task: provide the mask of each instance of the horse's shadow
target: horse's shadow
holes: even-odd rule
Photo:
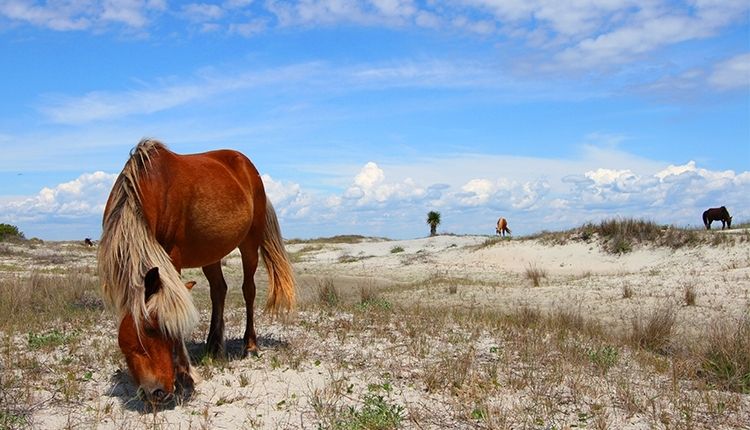
[[[172,410],[177,406],[190,400],[194,394],[193,390],[177,390],[174,400],[163,404],[155,405],[145,399],[141,394],[138,387],[127,369],[118,369],[110,377],[111,388],[106,392],[107,396],[117,398],[126,410],[142,413],[152,413],[161,410]],[[243,339],[230,339],[225,342],[225,356],[221,358],[216,358],[214,362],[231,362],[244,359],[245,344]],[[191,362],[195,366],[205,365],[208,355],[205,341],[202,342],[188,342],[186,345]],[[271,337],[258,336],[257,343],[260,351],[283,349],[288,346],[288,342]]]

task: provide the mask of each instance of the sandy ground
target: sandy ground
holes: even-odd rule
[[[604,253],[595,242],[569,242],[564,245],[546,245],[534,240],[503,240],[486,247],[487,236],[439,236],[403,241],[367,240],[360,243],[300,243],[286,246],[296,268],[302,300],[311,300],[318,285],[328,280],[355,300],[361,288],[376,288],[397,306],[415,304],[447,308],[481,307],[501,311],[525,306],[542,310],[573,309],[586,316],[625,327],[635,313],[668,304],[679,307],[679,329],[686,333],[717,318],[740,318],[750,310],[750,245],[746,242],[731,246],[702,246],[677,249],[647,247],[619,256]],[[410,378],[431,368],[429,364],[414,362],[414,355],[398,354],[399,348],[412,348],[399,334],[397,320],[384,328],[366,326],[349,330],[362,322],[347,312],[327,313],[305,310],[285,320],[259,316],[257,326],[263,351],[259,358],[231,359],[224,363],[196,366],[204,377],[191,400],[151,414],[139,399],[115,344],[116,327],[105,311],[94,333],[86,333],[81,342],[95,349],[109,351],[110,358],[91,368],[74,400],[61,401],[59,391],[35,389],[35,402],[24,426],[38,428],[318,428],[315,402],[334,397],[341,407],[357,404],[374,384],[393,384],[397,390],[386,393],[389,401],[406,406],[410,419],[403,422],[405,428],[485,428],[493,426],[458,418],[450,394],[428,393]],[[94,252],[70,253],[61,245],[62,251],[40,247],[33,252],[49,254],[47,265],[78,266],[84,271],[95,268]],[[609,428],[665,428],[641,413],[625,414],[614,404],[608,414]],[[750,428],[750,395],[734,395],[738,406],[718,428]],[[56,349],[41,360],[40,369],[53,368],[56,360],[85,360],[86,347]],[[244,310],[230,309],[227,318],[230,356],[242,334]],[[562,419],[555,424],[516,425],[511,428],[568,428],[582,412],[562,407]],[[239,284],[240,256],[233,252],[223,264],[231,290]],[[200,356],[210,310],[203,308],[201,325],[190,345],[191,351]],[[3,277],[14,276],[25,263],[0,256]],[[25,353],[26,334],[9,335],[6,347]],[[477,351],[495,351],[493,333],[476,339]],[[507,392],[503,407],[510,410],[524,402],[523,397]],[[546,273],[539,286],[535,287],[525,273],[532,268]],[[684,291],[689,285],[697,294],[696,306],[684,306]],[[199,281],[198,289],[206,285],[199,270],[189,270],[182,275]],[[631,288],[633,296],[623,300],[623,289]],[[333,395],[344,387],[345,395]],[[661,376],[643,385],[654,384]],[[56,258],[64,250],[66,258]],[[477,360],[492,360],[479,355]],[[0,361],[6,367],[14,364]]]
[[[677,250],[661,247],[636,248],[633,252],[617,255],[606,253],[594,242],[569,242],[564,245],[545,245],[533,240],[506,240],[487,247],[480,247],[488,238],[473,236],[438,236],[412,240],[327,245],[320,250],[305,252],[295,267],[301,274],[322,277],[346,276],[380,281],[384,279],[402,283],[426,281],[423,288],[409,290],[400,299],[428,303],[436,302],[445,305],[479,305],[507,308],[522,305],[549,310],[562,307],[579,309],[584,313],[606,321],[614,321],[630,317],[634,312],[669,303],[678,304],[683,301],[685,287],[692,287],[700,299],[698,305],[682,313],[681,317],[700,324],[714,317],[729,315],[740,317],[750,306],[750,245],[685,247]],[[533,287],[526,274],[527,269],[538,269],[546,273],[539,287]],[[458,295],[447,294],[446,288],[435,288],[435,284],[458,284]],[[633,290],[632,300],[621,300],[626,285]],[[293,245],[288,247],[291,254],[302,250],[308,245]],[[402,252],[392,253],[396,247],[404,248]],[[336,263],[342,260],[357,260],[347,263]]]

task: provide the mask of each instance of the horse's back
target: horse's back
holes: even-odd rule
[[[703,212],[703,219],[720,220],[729,218],[729,214],[727,208],[724,206],[714,208],[710,208]]]

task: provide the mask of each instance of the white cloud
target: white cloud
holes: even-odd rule
[[[10,0],[0,3],[0,15],[14,21],[26,22],[37,26],[44,27],[59,31],[71,31],[88,29],[92,23],[90,17],[85,14],[87,5],[82,2],[78,3],[74,2],[66,3],[52,3],[51,5],[39,6],[20,0]]]
[[[93,91],[78,97],[49,95],[45,97],[44,103],[39,109],[53,122],[65,124],[82,124],[94,121],[116,119],[133,115],[150,114],[167,110],[229,92],[252,89],[282,82],[299,82],[304,78],[311,75],[316,68],[314,64],[301,64],[264,71],[241,73],[233,75],[216,76],[204,74],[179,82],[168,80],[149,85],[143,85],[137,89],[118,92]]]
[[[413,179],[407,178],[401,182],[390,182],[386,181],[384,171],[373,162],[368,162],[354,178],[352,185],[348,187],[343,196],[345,200],[350,202],[358,206],[366,206],[373,205],[377,207],[390,202],[401,202],[418,200],[424,198],[427,194],[427,190],[415,183]]]
[[[299,184],[274,180],[269,174],[263,174],[261,177],[263,181],[267,197],[273,204],[275,209],[280,217],[285,217],[293,219],[303,217],[308,215],[313,205],[314,198],[310,193],[304,192]]]
[[[722,90],[726,90],[738,88],[741,89],[748,89],[750,86],[750,53],[745,53],[733,57],[716,65],[708,78],[708,82],[715,87]]]
[[[266,21],[260,19],[256,19],[247,22],[239,23],[233,23],[229,25],[229,32],[232,33],[238,34],[244,37],[251,37],[255,35],[259,34],[266,30],[267,25]]]
[[[0,203],[0,213],[11,222],[42,219],[52,216],[57,217],[79,218],[102,214],[111,188],[117,175],[98,171],[97,172],[84,174],[74,180],[60,184],[52,188],[45,187],[35,196],[24,198],[10,199]]]
[[[528,88],[522,85],[501,84],[496,72],[476,63],[430,61],[421,62],[406,62],[398,64],[368,64],[340,68],[324,63],[303,63],[265,69],[225,74],[215,71],[201,71],[189,77],[159,79],[147,83],[139,82],[136,88],[123,91],[92,91],[79,96],[57,95],[44,95],[38,109],[53,122],[64,124],[83,124],[95,121],[118,119],[129,116],[157,113],[203,101],[220,95],[242,91],[266,91],[281,87],[287,89],[302,86],[307,93],[318,91],[355,91],[374,88],[381,89],[408,87],[440,88],[487,87],[523,93],[525,100],[534,95]],[[254,33],[254,29],[237,27],[232,31]],[[262,22],[247,24],[263,26]]]
[[[214,4],[200,3],[190,3],[182,6],[183,13],[189,20],[197,22],[211,21],[220,19],[225,15],[225,11],[219,6]]]
[[[149,15],[154,12],[162,12],[167,8],[162,0],[88,0],[66,1],[49,1],[37,6],[36,1],[7,0],[0,3],[0,15],[12,21],[27,23],[36,26],[58,31],[75,31],[99,29],[105,27],[108,22],[122,24],[129,28],[141,29],[149,23]]]
[[[179,16],[190,22],[213,23],[202,27],[204,31],[222,31],[246,37],[255,35],[271,27],[357,25],[400,28],[411,26],[495,36],[527,51],[519,63],[530,61],[535,74],[542,70],[552,73],[573,71],[580,72],[615,70],[675,44],[713,37],[726,28],[742,21],[750,9],[750,4],[741,0],[714,1],[690,0],[671,2],[664,0],[639,1],[633,0],[580,0],[572,3],[553,0],[464,0],[453,2],[419,2],[411,0],[310,0],[253,2],[248,0],[230,0],[222,3],[194,2],[175,5],[181,13],[169,14],[164,0],[86,0],[38,3],[31,1],[7,0],[0,5],[0,15],[14,22],[23,22],[60,31],[83,30],[100,30],[113,22],[144,31],[151,20],[167,16]],[[747,83],[746,58],[741,56],[716,69],[710,81],[717,89],[731,89]]]
[[[740,220],[748,218],[750,211],[750,172],[715,171],[699,167],[694,161],[679,165],[661,165],[656,168],[614,168],[602,167],[580,170],[583,164],[558,161],[561,171],[546,170],[544,177],[537,173],[525,181],[513,171],[503,169],[498,159],[488,159],[484,162],[493,169],[482,169],[477,160],[472,163],[474,173],[486,172],[468,180],[449,183],[431,181],[420,169],[412,169],[416,179],[399,177],[399,169],[368,162],[349,178],[349,186],[336,191],[314,192],[297,183],[275,179],[265,173],[262,177],[266,191],[282,222],[283,230],[288,237],[307,237],[328,234],[362,234],[406,237],[424,234],[423,218],[427,211],[434,209],[442,211],[445,231],[457,233],[491,233],[499,213],[509,219],[517,234],[530,233],[544,229],[570,228],[589,221],[620,216],[650,219],[660,223],[683,225],[700,225],[700,215],[705,208],[724,205]],[[81,231],[88,232],[96,229],[108,195],[116,175],[96,171],[55,186],[43,188],[37,195],[24,198],[0,198],[0,222],[25,223],[32,226],[57,222],[61,218],[72,220],[95,219],[94,224]],[[545,160],[527,159],[523,167],[529,172],[544,172]],[[445,180],[445,170],[437,163],[434,167]],[[454,167],[462,162],[451,158]]]

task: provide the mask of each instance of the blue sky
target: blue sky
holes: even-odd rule
[[[0,5],[0,221],[17,225],[29,237],[56,240],[98,237],[104,201],[131,148],[143,137],[158,138],[180,154],[230,147],[249,155],[263,175],[268,193],[279,213],[285,238],[353,234],[408,238],[427,235],[426,212],[441,211],[443,232],[493,234],[495,219],[505,215],[516,234],[567,228],[609,217],[642,217],[666,224],[696,226],[705,207],[726,205],[737,220],[750,220],[750,5],[745,1],[723,0],[660,1],[457,0],[449,2],[400,0],[235,0],[191,3],[160,0],[1,0]]]

